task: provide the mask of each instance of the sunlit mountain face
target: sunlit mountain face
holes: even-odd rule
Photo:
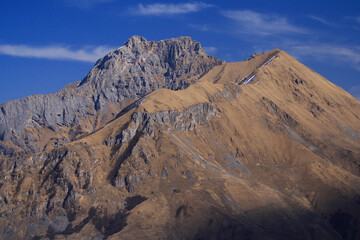
[[[123,45],[101,58],[84,78],[63,88],[55,94],[37,95],[0,104],[0,239],[7,239],[360,239],[360,103],[351,95],[301,63],[284,51],[277,49],[268,52],[254,54],[245,61],[227,63],[205,53],[200,43],[187,36],[159,41],[150,41],[135,35]]]

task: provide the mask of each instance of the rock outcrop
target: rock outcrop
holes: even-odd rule
[[[182,37],[159,41],[147,41],[144,37],[134,36],[121,46],[97,61],[93,68],[82,81],[67,86],[54,95],[36,95],[0,104],[0,153],[10,156],[18,152],[35,152],[56,147],[93,131],[97,129],[110,120],[123,108],[132,102],[159,88],[165,88],[175,90],[185,89],[216,65],[223,64],[217,58],[207,55],[201,47],[200,43],[188,37]]]
[[[183,90],[158,89],[127,106],[102,127],[81,138],[52,149],[18,157],[0,159],[0,239],[7,239],[250,239],[320,239],[360,239],[360,150],[359,127],[360,121],[360,103],[349,94],[329,82],[282,51],[275,50],[270,52],[256,55],[247,61],[216,66],[195,83]],[[79,87],[98,83],[95,76],[84,79]],[[65,131],[59,125],[57,131]],[[249,76],[256,76],[247,82]]]

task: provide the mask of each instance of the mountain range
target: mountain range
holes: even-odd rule
[[[275,239],[360,239],[360,102],[338,86],[333,84],[280,49],[254,55],[242,62],[226,63],[206,54],[199,43],[188,36],[154,42],[135,35],[121,46],[97,61],[91,70],[81,81],[68,85],[55,94],[36,95],[0,104],[0,239]]]

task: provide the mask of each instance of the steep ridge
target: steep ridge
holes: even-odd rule
[[[93,68],[82,81],[70,84],[55,94],[29,96],[25,98],[0,104],[0,155],[13,156],[20,152],[36,152],[56,147],[72,141],[97,129],[113,118],[117,113],[132,102],[159,88],[166,88],[174,90],[184,89],[197,80],[214,66],[221,64],[222,62],[204,52],[199,42],[193,40],[189,37],[182,37],[159,41],[147,41],[144,37],[134,36],[121,46],[97,61]]]
[[[66,237],[77,239],[240,239],[356,239],[360,238],[360,138],[360,103],[350,95],[282,51],[274,50],[243,62],[231,63],[214,67],[201,79],[184,90],[176,91],[161,89],[152,92],[121,112],[108,124],[87,136],[58,148],[19,158],[14,162],[1,161],[0,194],[1,217],[0,231],[2,238],[29,239],[50,239]]]

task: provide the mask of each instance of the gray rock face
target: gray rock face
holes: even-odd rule
[[[102,93],[102,97],[111,101],[118,102],[125,98],[134,97],[141,97],[154,90],[163,87],[174,90],[183,89],[187,87],[191,82],[189,81],[198,79],[200,75],[208,71],[214,66],[222,63],[215,58],[205,54],[199,42],[192,41],[190,37],[183,37],[155,42],[148,42],[143,37],[135,36],[127,41],[123,46],[108,54],[103,58],[97,61],[94,68],[90,72],[79,84],[79,86],[89,91],[95,91]]]
[[[176,110],[162,111],[153,113],[135,112],[131,117],[134,123],[134,124],[123,130],[119,135],[105,140],[104,144],[108,146],[112,146],[114,144],[122,143],[126,143],[132,139],[138,132],[142,131],[149,136],[153,135],[153,131],[158,126],[167,126],[169,130],[182,131],[191,131],[195,129],[197,124],[202,125],[209,122],[217,114],[218,110],[209,103],[201,103],[199,104],[193,105],[181,112]]]
[[[1,110],[0,117],[0,141],[10,141],[25,150],[25,152],[36,152],[41,150],[37,144],[43,136],[39,130],[45,128],[46,128],[55,133],[59,131],[58,127],[71,127],[82,122],[86,116],[94,116],[96,112],[90,99],[79,96],[74,96],[44,95],[35,95],[21,99],[7,102],[0,105]],[[3,154],[5,154],[10,151],[9,148],[4,148]],[[33,128],[36,132],[34,133]]]
[[[98,120],[102,116],[115,114],[123,108],[127,103],[142,97],[158,88],[166,88],[174,90],[184,89],[197,80],[213,67],[223,63],[216,58],[207,55],[201,47],[200,43],[188,37],[182,37],[159,41],[148,41],[139,36],[134,36],[121,46],[97,61],[93,68],[81,82],[69,85],[53,95],[36,95],[0,104],[0,154],[11,156],[20,151],[29,152],[37,152],[49,147],[49,143],[44,146],[43,140],[45,132],[41,129],[46,129],[47,138],[54,139],[61,138],[64,143],[84,134],[84,131],[74,128],[80,124],[86,127],[89,132],[94,130],[104,123]],[[11,144],[4,144],[8,140]]]
[[[74,220],[87,213],[82,208],[80,198],[86,195],[94,195],[98,189],[93,180],[94,175],[93,167],[97,161],[91,158],[91,149],[87,158],[80,157],[79,153],[65,146],[50,151],[34,154],[30,158],[22,157],[17,158],[15,162],[7,161],[1,163],[0,178],[12,182],[8,185],[14,188],[16,192],[14,196],[18,196],[31,202],[27,211],[21,212],[21,218],[26,219],[22,224],[26,225],[26,235],[30,240],[34,237],[46,236],[52,239],[56,235],[66,236],[78,232],[88,223],[96,225],[97,223],[94,210],[89,209],[88,216],[75,225]],[[130,193],[134,193],[139,185],[151,174],[143,165],[149,165],[149,157],[155,157],[151,151],[133,140],[140,134],[149,139],[154,138],[159,127],[166,131],[192,131],[199,125],[203,125],[207,123],[217,115],[218,111],[211,103],[199,103],[181,111],[173,110],[150,113],[137,111],[132,114],[131,119],[132,123],[117,136],[106,140],[106,145],[116,145],[112,147],[116,150],[112,160],[121,159],[125,156],[130,165],[121,169],[121,165],[114,164],[114,174],[109,173],[108,181],[118,190],[124,190]],[[17,206],[21,202],[15,197],[9,196],[6,190],[0,186],[0,207]],[[128,200],[118,199],[116,206],[122,211],[131,210],[139,201],[132,204]],[[13,237],[15,233],[12,224],[5,228],[0,228],[0,236]],[[8,212],[0,212],[0,225],[4,223],[4,219],[11,220],[13,211],[17,211],[15,207]],[[27,178],[32,174],[36,175],[37,186],[35,191],[35,185],[28,187],[24,186]],[[135,155],[126,155],[126,151],[122,152],[119,147],[133,141],[128,150]],[[161,176],[169,176],[169,169],[165,167]],[[145,200],[136,195],[133,200]]]

